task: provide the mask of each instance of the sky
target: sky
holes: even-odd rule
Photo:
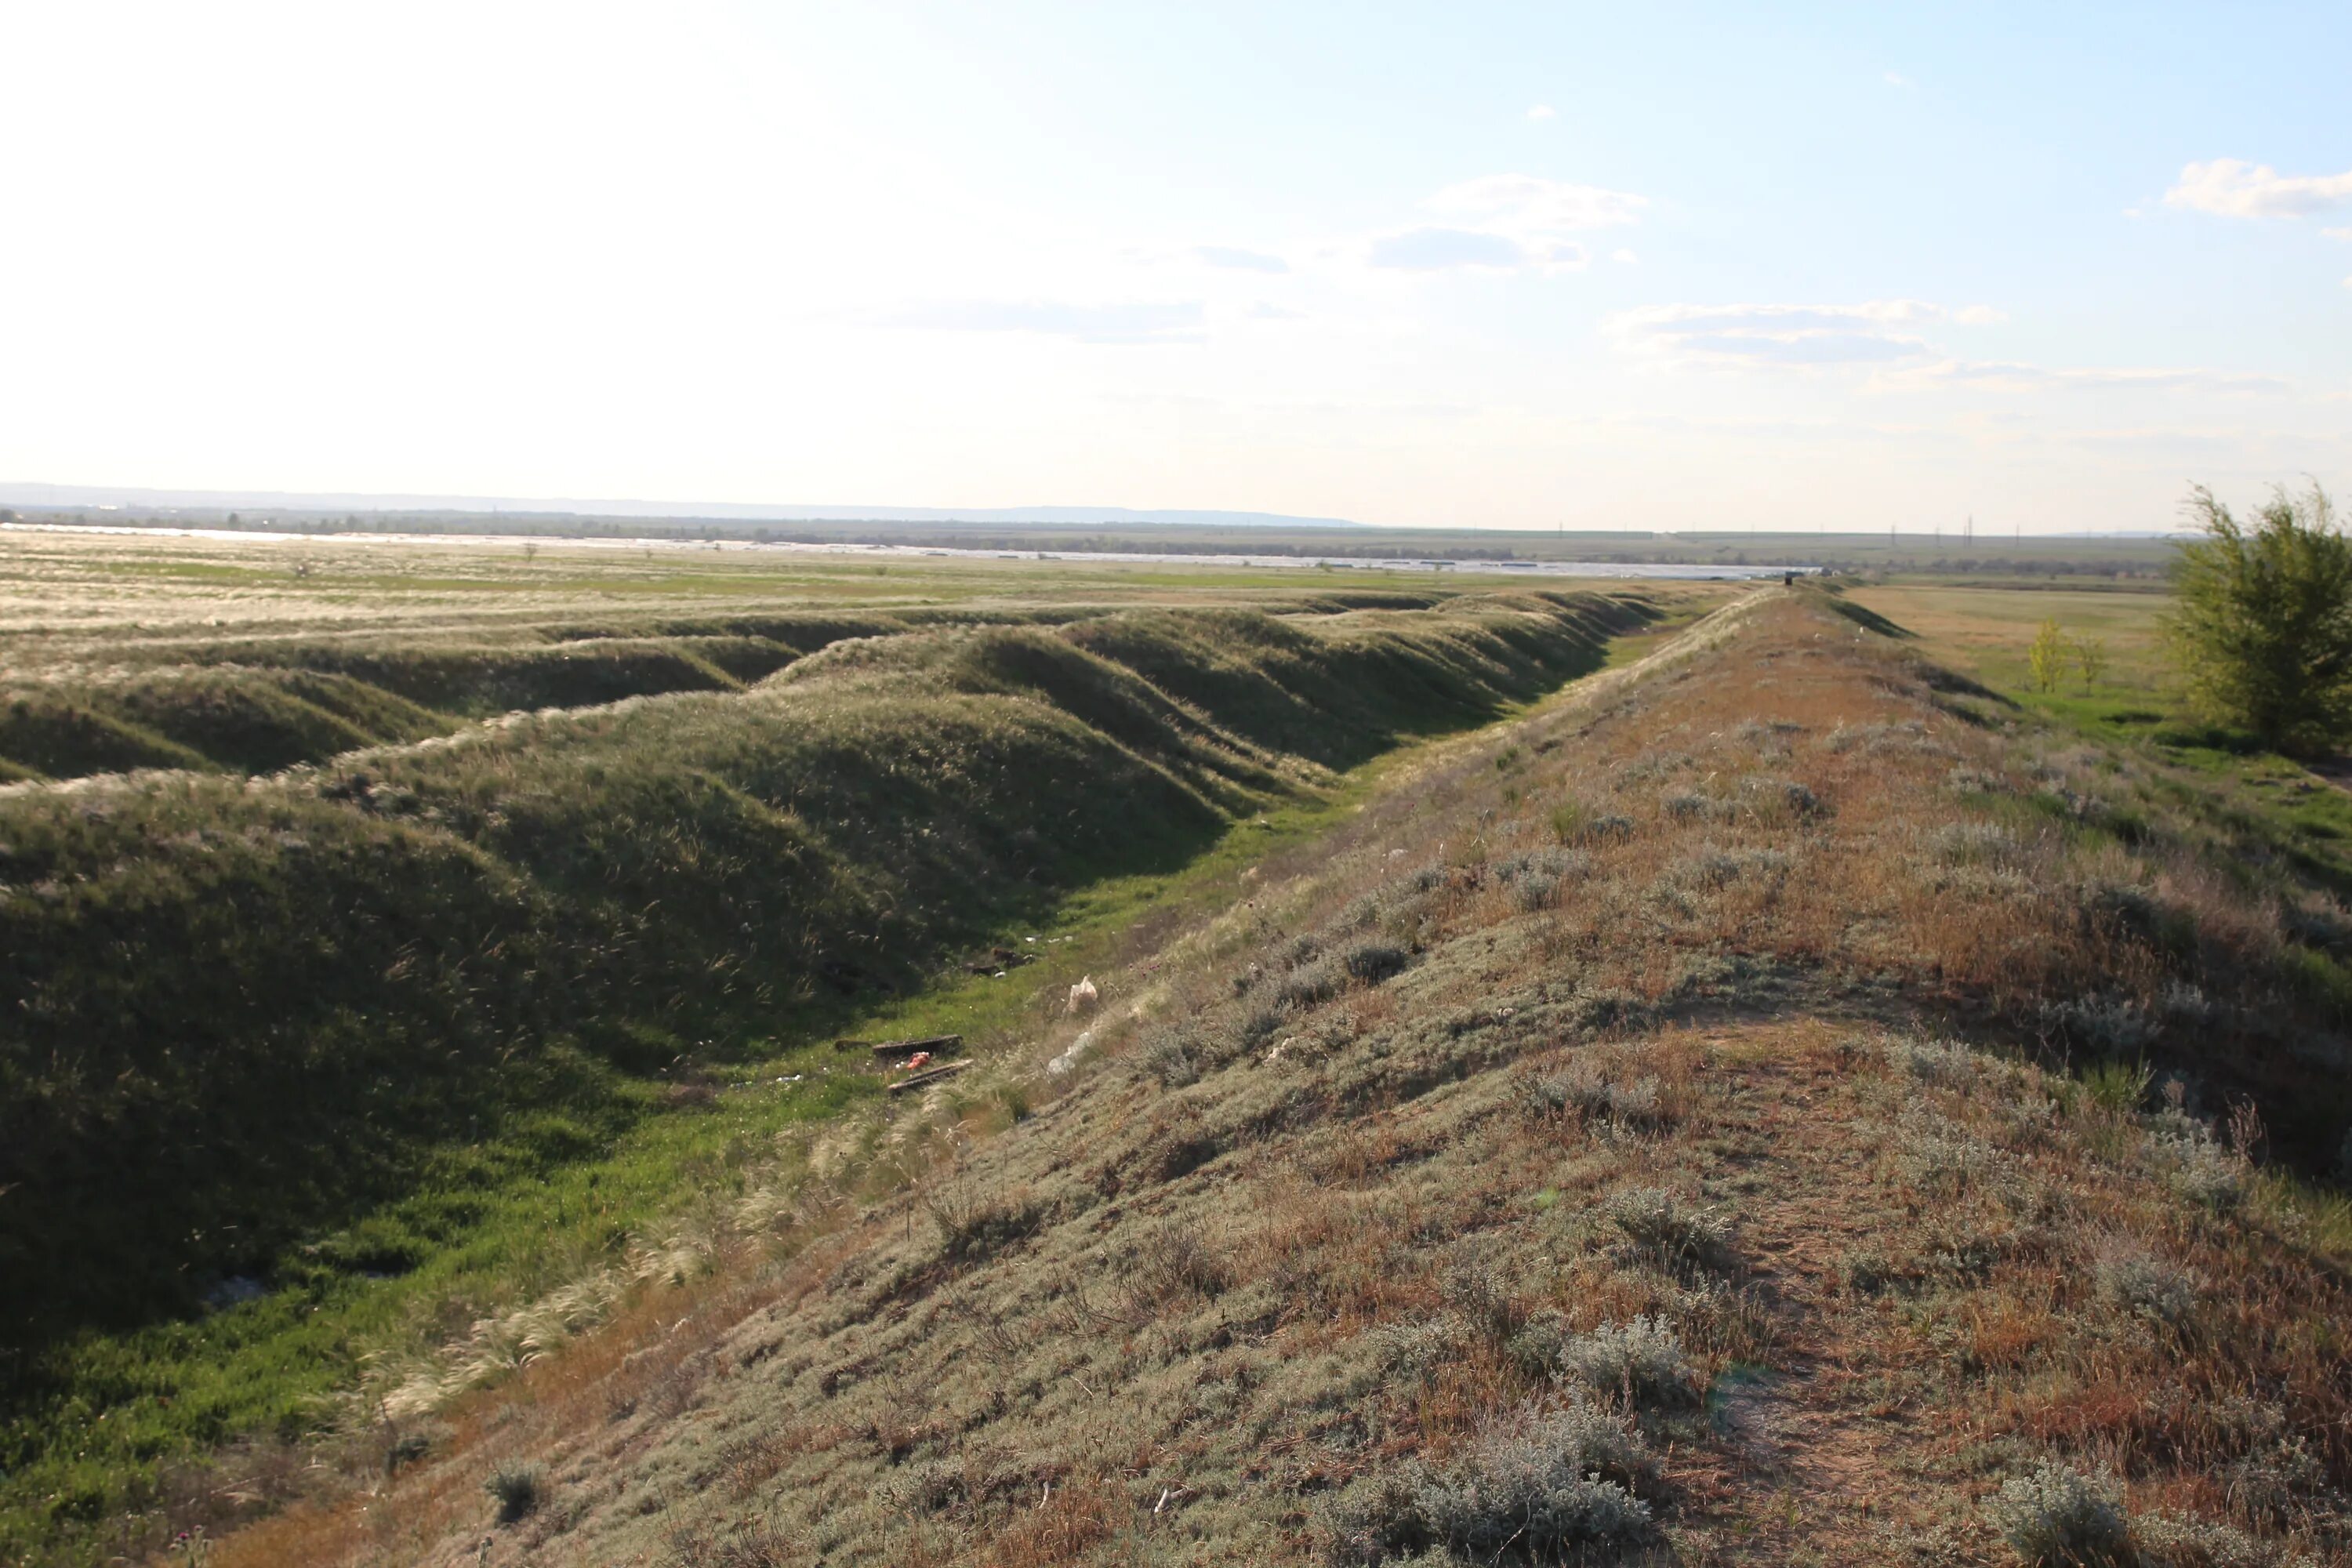
[[[0,1],[0,479],[67,484],[982,508],[1050,504],[1253,510],[1430,527],[2053,531],[2167,529],[2193,482],[2241,502],[2307,477],[2352,493],[2352,5],[1475,5],[1135,3],[253,5]]]

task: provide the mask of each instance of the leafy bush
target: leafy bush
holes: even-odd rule
[[[1441,1367],[1459,1360],[1475,1338],[1471,1327],[1458,1316],[1449,1313],[1377,1327],[1367,1337],[1376,1363],[1383,1373],[1402,1373],[1412,1379],[1425,1379]]]
[[[2329,498],[2315,481],[2299,496],[2279,489],[2247,527],[2201,485],[2192,491],[2188,509],[2206,537],[2181,546],[2173,569],[2175,600],[2166,627],[2194,703],[2210,718],[2248,729],[2266,745],[2304,752],[2326,749],[2352,732],[2352,543],[2336,524]]]
[[[2042,1022],[2055,1035],[2095,1056],[2141,1056],[2165,1030],[2149,1011],[2129,996],[2068,996],[2061,1002],[2050,1002],[2042,1006]]]
[[[1714,814],[1716,804],[1707,796],[1687,789],[1668,791],[1661,796],[1661,805],[1668,816],[1678,822],[1693,822],[1706,819]]]
[[[2009,1479],[1985,1507],[1990,1521],[2029,1568],[2121,1568],[2132,1561],[2127,1521],[2120,1488],[2108,1479],[2088,1477],[2053,1461],[2045,1461],[2028,1475]]]

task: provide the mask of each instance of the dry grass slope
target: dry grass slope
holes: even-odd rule
[[[354,1497],[324,1496],[226,1542],[220,1563],[906,1564],[1562,1563],[2267,1565],[2343,1561],[2352,1536],[2345,1208],[2263,1163],[2262,1124],[2339,1116],[2344,1043],[2326,1005],[2296,981],[2338,912],[2275,868],[2221,867],[2160,819],[2117,827],[2105,760],[2066,752],[1808,594],[1768,592],[1720,614],[1658,657],[1528,721],[1446,749],[1318,851],[1261,867],[1229,911],[1109,981],[1106,1015],[1045,1031],[1023,1058],[775,1155],[769,1194],[740,1210],[727,1266],[688,1287],[641,1294],[612,1329],[345,1455]],[[483,1481],[530,1466],[532,1511],[501,1522]],[[383,1444],[420,1450],[387,1479]]]

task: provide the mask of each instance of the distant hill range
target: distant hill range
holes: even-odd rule
[[[1355,528],[1368,526],[1347,520],[1242,511],[1049,506],[950,509],[887,506],[693,502],[467,496],[171,489],[0,482],[0,506],[60,510],[112,509],[143,513],[175,511],[204,514],[277,511],[303,514],[503,515],[535,518],[629,518],[751,523],[795,521],[1098,525],[1164,524],[1200,527]]]

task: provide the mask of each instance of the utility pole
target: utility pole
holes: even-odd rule
[[[1973,537],[1973,518],[1972,513],[1968,516],[1964,528],[1964,547],[1972,546]]]

